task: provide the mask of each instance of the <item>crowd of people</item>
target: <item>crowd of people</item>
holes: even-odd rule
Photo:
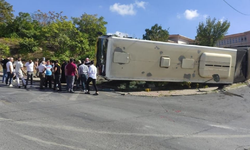
[[[97,69],[94,65],[94,61],[89,61],[89,57],[82,61],[78,59],[77,63],[73,58],[68,61],[64,61],[62,65],[57,61],[44,60],[40,62],[38,58],[34,63],[31,59],[23,65],[21,57],[19,57],[16,61],[11,57],[4,59],[2,59],[1,63],[3,70],[2,83],[6,83],[5,84],[10,87],[14,87],[12,83],[14,79],[17,83],[18,88],[21,88],[21,84],[26,89],[28,85],[32,87],[33,85],[33,77],[40,77],[40,89],[48,88],[52,89],[56,91],[62,91],[61,81],[62,82],[66,83],[66,90],[71,93],[74,93],[74,86],[76,83],[76,88],[81,88],[85,94],[90,94],[90,83],[91,81],[96,93],[93,95],[98,95],[98,90],[96,86],[97,73]],[[25,80],[24,75],[28,76]],[[51,86],[53,81],[53,87]]]

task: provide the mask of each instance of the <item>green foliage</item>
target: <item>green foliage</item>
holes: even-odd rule
[[[0,37],[4,37],[6,33],[6,31],[7,27],[6,29],[7,25],[4,23],[0,23]]]
[[[4,0],[0,0],[0,23],[6,23],[11,21],[14,16],[13,11],[13,6],[9,4],[9,3]]]
[[[63,16],[62,13],[63,13],[62,11],[59,13],[53,12],[55,11],[50,11],[47,13],[45,13],[40,10],[37,11],[37,12],[32,15],[32,19],[38,22],[40,25],[45,26],[57,21],[57,20],[61,21],[65,21],[67,18],[67,16]]]
[[[69,60],[69,53],[67,52],[58,56],[55,56],[55,55],[49,58],[52,60],[57,60],[61,62],[66,61],[64,60]]]
[[[148,40],[158,41],[162,41],[164,42],[168,41],[169,34],[168,30],[162,29],[162,26],[160,26],[157,24],[155,24],[155,25],[150,28],[152,29],[145,29],[145,33],[146,32],[143,36],[143,39]]]
[[[190,82],[185,82],[181,83],[181,86],[184,87],[191,88],[191,84],[193,83]]]
[[[24,38],[23,40],[19,42],[20,48],[20,53],[25,54],[32,53],[36,52],[39,48],[38,47],[38,42],[36,41],[32,38]]]
[[[3,39],[3,43],[4,43],[11,46],[12,47],[14,47],[14,45],[19,45],[19,42],[23,39],[19,38],[14,37],[17,35],[13,34],[14,35],[10,38],[5,38]]]
[[[105,21],[104,22],[104,17],[100,17],[98,18],[96,14],[94,15],[90,15],[85,13],[80,17],[78,18],[72,17],[73,22],[77,28],[81,33],[89,35],[87,36],[88,44],[89,44],[88,51],[85,52],[85,56],[88,55],[88,57],[93,58],[94,58],[95,52],[95,50],[97,38],[99,35],[99,33],[106,34],[106,29],[105,25],[108,23]]]
[[[14,20],[6,25],[4,34],[2,34],[3,37],[16,38],[32,38],[39,39],[38,37],[40,30],[39,30],[37,22],[33,21],[30,15],[31,14],[20,12],[18,16],[16,16]]]
[[[35,53],[39,48],[43,51],[39,51],[46,57],[61,60],[67,60],[71,57],[78,59],[85,59],[86,56],[92,59],[95,57],[96,41],[101,31],[104,35],[106,32],[106,26],[107,22],[105,22],[103,17],[97,17],[97,15],[89,15],[85,13],[81,17],[77,18],[72,18],[72,21],[67,21],[67,16],[63,16],[63,12],[57,13],[53,11],[46,13],[39,10],[31,15],[28,13],[21,12],[16,16],[14,18],[12,6],[3,0],[0,0],[0,37],[3,37],[1,41],[12,49],[13,54],[25,54],[28,58],[28,54]]]
[[[65,55],[61,58],[70,57],[76,57],[83,54],[83,53],[87,51],[88,47],[87,35],[77,30],[74,24],[70,21],[61,21],[57,20],[57,21],[50,24],[42,29],[43,42],[54,52],[55,57],[61,57],[61,55]]]
[[[222,22],[223,21],[216,21],[216,19],[207,18],[206,23],[201,22],[198,27],[197,30],[197,34],[196,38],[197,44],[205,46],[214,46],[218,40],[222,39],[224,37],[228,30],[230,26],[230,22],[229,22],[226,20]]]
[[[0,53],[2,56],[6,56],[5,57],[10,55],[10,49],[8,45],[0,43]]]

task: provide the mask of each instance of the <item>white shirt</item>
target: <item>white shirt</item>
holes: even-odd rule
[[[22,73],[21,67],[22,69],[23,65],[21,61],[16,61],[15,64],[15,72],[18,73]]]
[[[92,64],[89,68],[88,76],[93,79],[96,79],[97,78],[96,74],[97,76],[97,68],[93,65]]]
[[[83,64],[79,66],[78,73],[81,74],[86,74],[86,76],[89,70],[88,66],[87,66],[84,64]]]
[[[6,65],[7,69],[7,73],[8,72],[12,71],[13,73],[14,68],[13,70],[13,65],[11,61],[9,61]]]
[[[39,73],[44,73],[44,71],[46,67],[45,65],[41,63],[38,67],[39,71]]]
[[[34,70],[34,64],[35,63],[31,62],[32,63],[26,62],[25,67],[27,67],[27,71],[29,71],[33,72]]]

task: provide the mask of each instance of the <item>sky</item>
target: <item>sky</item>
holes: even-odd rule
[[[157,23],[169,31],[170,34],[179,34],[194,39],[196,35],[196,30],[200,22],[205,22],[207,17],[215,18],[221,21],[228,20],[231,25],[227,34],[233,34],[250,31],[250,0],[226,0],[227,2],[241,13],[237,12],[223,1],[225,0],[142,0],[144,1],[138,0],[5,0],[13,6],[15,16],[20,12],[34,13],[38,10],[45,12],[53,11],[58,12],[63,11],[63,15],[68,16],[68,18],[75,17],[80,17],[83,13],[92,14],[96,14],[105,18],[103,19],[109,23],[106,26],[108,34],[117,34],[122,36],[126,35],[132,37],[141,39],[146,29],[150,28]]]

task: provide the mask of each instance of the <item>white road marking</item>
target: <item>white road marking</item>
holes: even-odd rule
[[[249,134],[250,130],[246,128],[240,128],[232,127],[224,125],[215,125],[214,124],[210,125],[210,126],[223,129],[231,130],[235,131],[248,132]]]
[[[210,126],[218,128],[227,129],[231,130],[235,130],[235,128],[223,125],[217,125],[211,124]]]
[[[47,144],[48,145],[52,145],[56,146],[63,147],[70,149],[77,150],[85,150],[87,149],[80,148],[73,146],[66,145],[53,142],[49,141],[44,141],[44,140],[33,137],[26,135],[15,133],[16,134],[28,140],[33,141],[39,143]]]
[[[12,121],[12,119],[0,118],[0,121]]]
[[[63,130],[83,133],[96,134],[107,135],[126,136],[148,137],[169,138],[206,138],[219,139],[223,139],[228,138],[226,139],[243,138],[250,138],[250,134],[236,134],[232,135],[228,134],[229,135],[221,134],[211,134],[213,135],[205,134],[179,134],[175,135],[157,134],[153,134],[135,133],[125,133],[115,132],[103,131],[87,129],[73,127],[71,126],[63,126],[43,124],[38,124],[30,122],[14,122],[21,125],[24,125],[42,128],[47,128],[59,130]]]

